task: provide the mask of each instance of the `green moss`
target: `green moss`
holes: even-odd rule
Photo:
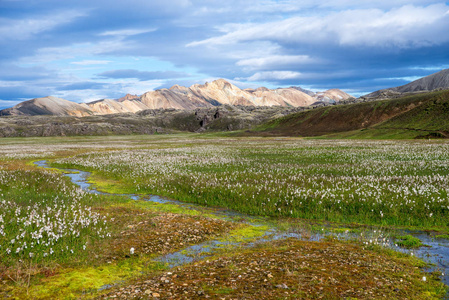
[[[449,234],[442,234],[440,235],[435,235],[434,238],[441,239],[448,239],[449,241]]]
[[[91,176],[88,178],[87,182],[91,184],[93,187],[99,191],[114,194],[119,194],[134,193],[130,189],[123,186],[118,180],[108,179],[105,178],[99,175],[98,174],[98,173],[94,171],[95,172],[91,172]]]
[[[419,238],[417,238],[411,235],[406,235],[402,236],[397,236],[396,239],[396,244],[401,247],[410,248],[418,248],[424,246],[424,245]]]
[[[261,226],[247,225],[242,224],[242,225],[235,229],[229,232],[227,236],[223,238],[222,237],[222,241],[237,242],[235,243],[253,240],[262,236],[266,233],[269,228],[268,226],[264,225]]]
[[[233,289],[228,287],[221,287],[217,289],[216,288],[215,293],[219,294],[223,294],[223,295],[227,294],[231,294],[233,291]]]
[[[63,299],[71,299],[78,298],[82,295],[87,294],[95,294],[101,288],[106,285],[113,284],[139,275],[143,272],[147,272],[165,269],[164,264],[147,261],[148,259],[144,260],[136,258],[100,266],[76,269],[68,269],[60,271],[57,275],[45,278],[37,279],[38,282],[34,282],[26,292],[26,287],[20,287],[15,289],[14,296],[20,298],[24,297],[32,299],[52,299],[56,298]]]

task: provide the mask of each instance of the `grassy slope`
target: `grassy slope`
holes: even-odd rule
[[[397,99],[327,107],[289,115],[272,121],[256,128],[252,133],[260,135],[317,136],[327,135],[331,137],[362,138],[406,138],[429,137],[449,137],[449,91],[439,91],[424,94],[405,97]]]

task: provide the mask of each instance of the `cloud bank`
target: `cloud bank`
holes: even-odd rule
[[[449,4],[443,1],[419,0],[364,1],[346,0],[314,1],[310,0],[295,1],[289,0],[206,1],[202,0],[146,1],[133,0],[122,2],[80,0],[75,2],[26,0],[0,1],[0,40],[2,44],[0,61],[0,107],[6,107],[23,100],[50,95],[64,96],[69,100],[81,102],[90,99],[120,97],[121,93],[141,93],[177,82],[186,84],[221,78],[233,80],[243,87],[263,85],[270,87],[297,85],[315,90],[338,88],[357,95],[388,87],[407,83],[410,79],[427,75],[449,66]]]

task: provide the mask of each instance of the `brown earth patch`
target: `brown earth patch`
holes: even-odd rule
[[[117,288],[100,297],[104,299],[144,299],[149,298],[172,299],[322,299],[347,299],[351,298],[364,299],[420,299],[420,288],[422,277],[420,270],[403,260],[363,248],[362,246],[334,241],[330,242],[308,242],[288,239],[263,244],[258,247],[229,256],[195,263],[166,272],[148,277],[122,287]]]
[[[122,229],[117,231],[106,241],[107,245],[104,249],[103,256],[106,260],[115,260],[130,256],[130,249],[134,247],[134,255],[150,254],[151,255],[159,255],[164,254],[178,250],[193,244],[197,244],[225,233],[237,226],[236,224],[218,219],[214,219],[200,216],[193,216],[170,213],[154,212],[126,207],[111,207],[113,217],[112,221],[112,225]]]

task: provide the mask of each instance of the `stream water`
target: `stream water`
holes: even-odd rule
[[[398,230],[396,234],[401,235],[410,234],[420,239],[427,246],[411,250],[406,249],[396,246],[393,241],[386,240],[383,244],[397,251],[411,253],[432,264],[425,271],[436,271],[440,272],[442,281],[449,286],[449,240],[445,239],[435,239],[430,233],[423,231]],[[213,240],[187,247],[179,251],[166,255],[160,257],[155,260],[166,263],[171,267],[185,264],[208,257],[216,249],[229,245],[235,246],[239,244],[244,244],[244,240],[240,242],[234,242],[218,240]],[[339,233],[330,232],[326,230],[308,233],[306,237],[300,232],[282,232],[273,227],[269,227],[257,242],[270,241],[290,237],[318,241],[329,235],[334,236],[340,239],[355,239],[360,238],[360,233],[349,232]],[[210,208],[207,212],[219,217],[246,223],[256,226],[268,225],[262,222],[261,218],[251,216],[225,209],[214,209]],[[98,194],[108,194],[95,189],[87,180],[92,173],[73,169],[61,169],[65,176],[69,177],[71,181],[87,192]],[[150,195],[120,194],[135,200],[143,199],[142,200],[165,204],[175,204],[187,209],[204,211],[207,208],[197,205],[168,199],[154,195]],[[384,239],[376,229],[366,230],[364,228],[363,233],[365,240]],[[38,167],[49,168],[46,160],[34,162]],[[254,243],[245,243],[245,247],[251,247]],[[446,295],[446,299],[449,299],[449,295]]]

